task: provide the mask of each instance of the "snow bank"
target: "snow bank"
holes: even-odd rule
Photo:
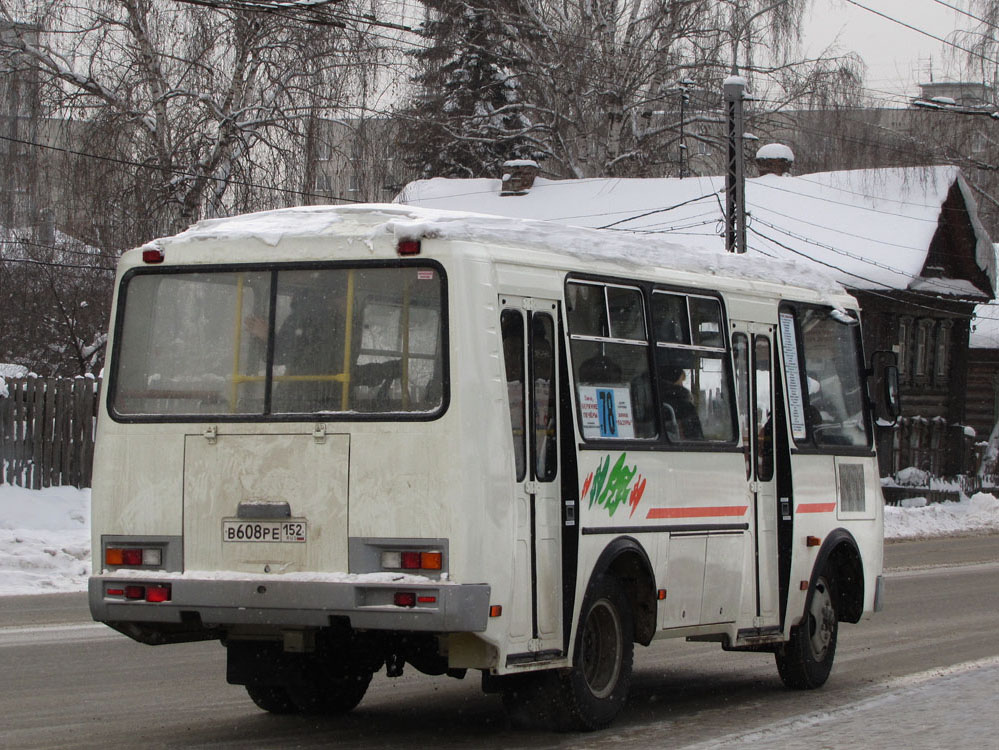
[[[977,493],[969,499],[948,503],[920,504],[918,498],[907,501],[908,507],[895,507],[889,506],[885,508],[885,539],[898,539],[951,535],[974,532],[999,532],[999,499],[988,493]]]
[[[32,490],[0,483],[0,595],[85,591],[90,571],[90,491],[66,487]]]

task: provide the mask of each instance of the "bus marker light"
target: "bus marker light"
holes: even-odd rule
[[[151,586],[147,588],[145,598],[147,602],[163,602],[170,601],[171,597],[171,590],[169,586],[163,585],[165,586]]]
[[[431,551],[433,552],[422,552],[420,556],[420,567],[425,570],[440,570],[442,567],[442,552]]]
[[[806,543],[807,547],[813,547],[821,545],[821,538],[814,536],[808,536],[806,539]]]
[[[492,618],[498,617],[502,615],[502,605],[491,605],[489,609],[489,617]]]
[[[142,258],[143,262],[152,264],[163,263],[165,256],[163,250],[156,248],[147,248],[142,250]]]
[[[802,580],[799,585],[799,589],[802,591],[807,591],[809,587],[809,582],[806,580]]]
[[[406,256],[419,255],[421,248],[421,242],[418,240],[400,240],[397,244],[397,253],[401,256]]]
[[[401,607],[414,607],[416,604],[416,594],[412,592],[395,592],[393,599],[395,605]]]
[[[657,598],[660,602],[661,601],[665,600],[667,596],[667,590],[665,589],[659,589],[657,592]]]
[[[146,590],[144,586],[130,585],[125,587],[124,593],[126,599],[135,600],[144,599]]]
[[[123,550],[119,548],[107,548],[105,551],[105,564],[113,566],[119,566],[123,564]]]

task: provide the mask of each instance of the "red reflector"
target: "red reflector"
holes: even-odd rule
[[[802,591],[807,591],[809,587],[809,582],[804,580],[803,580],[799,582],[799,589]]]
[[[414,607],[416,604],[416,594],[412,592],[398,592],[394,594],[394,605],[402,607]]]
[[[110,588],[106,590],[106,595],[111,596],[123,596],[125,592],[124,593],[124,589],[116,588]]]
[[[401,567],[404,569],[420,569],[421,565],[421,554],[418,552],[413,551],[409,552],[401,552]]]
[[[436,603],[437,599],[436,596],[419,596],[416,600],[420,603]]]
[[[162,263],[164,260],[164,253],[161,249],[155,248],[148,248],[142,250],[142,260],[146,263]]]
[[[151,586],[147,589],[145,598],[147,602],[163,602],[170,601],[171,595],[170,586]]]
[[[397,254],[404,256],[419,255],[421,248],[421,242],[418,240],[400,240],[397,244]]]
[[[133,566],[141,565],[143,556],[142,549],[134,548],[130,549],[122,549],[122,564]]]
[[[145,598],[145,586],[130,585],[125,587],[124,593],[126,599],[134,599],[136,600]]]

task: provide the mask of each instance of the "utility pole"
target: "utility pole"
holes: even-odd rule
[[[745,79],[737,75],[737,71],[733,66],[733,74],[726,79],[723,84],[724,98],[726,106],[728,126],[728,166],[726,180],[726,248],[728,252],[746,253],[745,183],[743,137],[743,106],[746,84]]]
[[[684,178],[687,174],[687,165],[689,161],[687,153],[687,146],[685,140],[685,111],[686,105],[689,100],[689,94],[688,87],[695,83],[691,79],[683,78],[678,82],[678,86],[680,93],[680,143],[679,148],[680,154],[679,175],[680,179]]]

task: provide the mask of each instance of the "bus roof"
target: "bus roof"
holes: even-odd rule
[[[502,255],[530,250],[535,261],[543,254],[568,261],[565,265],[590,262],[608,263],[621,270],[660,269],[804,288],[826,295],[847,295],[842,286],[832,277],[803,264],[767,258],[755,253],[743,255],[672,242],[667,234],[591,229],[544,221],[432,209],[394,204],[366,204],[346,206],[303,206],[201,221],[180,234],[150,242],[143,248],[180,249],[200,244],[206,251],[211,244],[249,243],[274,249],[272,260],[300,260],[292,249],[296,240],[313,240],[337,236],[350,236],[362,240],[370,250],[375,242],[426,239],[471,242],[506,250]],[[188,252],[183,252],[186,261],[194,260]],[[226,254],[227,260],[237,260],[230,252]]]

